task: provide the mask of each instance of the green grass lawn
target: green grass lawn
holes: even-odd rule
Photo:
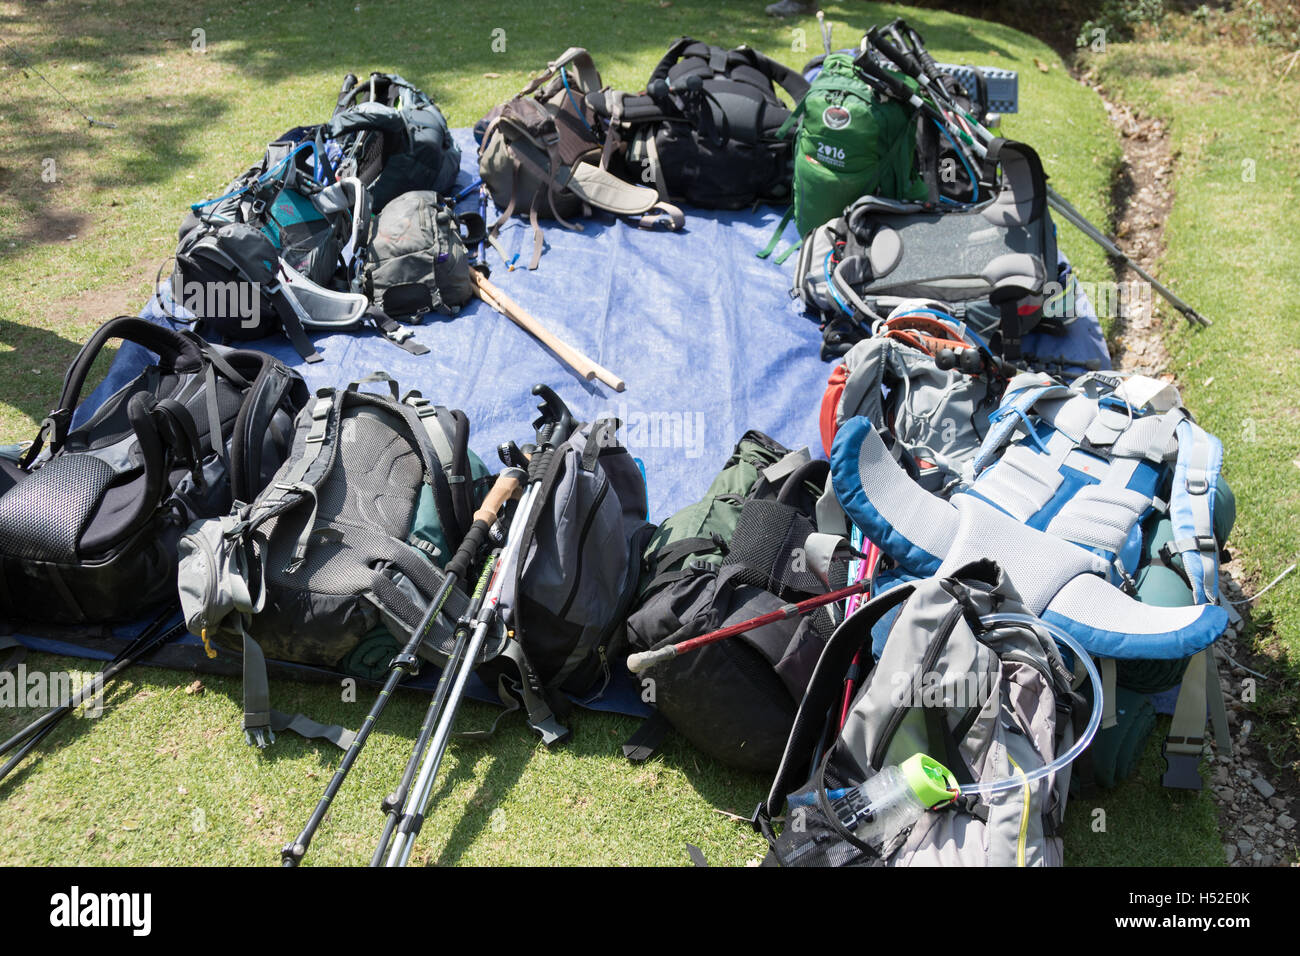
[[[1163,271],[1173,279],[1178,292],[1218,322],[1209,330],[1190,331],[1172,309],[1164,308],[1169,343],[1186,402],[1202,425],[1221,437],[1225,446],[1225,473],[1237,495],[1237,523],[1231,542],[1246,572],[1242,585],[1251,595],[1300,556],[1300,345],[1295,340],[1295,304],[1300,298],[1300,224],[1295,215],[1300,134],[1292,120],[1300,111],[1300,71],[1285,76],[1281,49],[1229,46],[1189,28],[1179,39],[1125,44],[1085,62],[1116,96],[1169,123],[1176,160],[1175,187],[1179,196],[1166,228]],[[1276,680],[1262,684],[1258,712],[1266,717],[1263,740],[1274,767],[1295,774],[1300,746],[1297,685],[1300,674],[1300,576],[1293,574],[1264,596],[1252,611],[1254,648],[1275,662],[1268,668]]]
[[[9,100],[0,115],[0,391],[0,443],[28,438],[55,398],[61,373],[92,329],[114,312],[137,312],[174,243],[176,227],[189,202],[215,193],[284,129],[327,116],[344,71],[395,70],[433,94],[454,126],[470,125],[569,44],[586,46],[611,85],[639,90],[670,40],[685,33],[721,45],[749,44],[796,66],[819,50],[815,21],[775,22],[761,15],[762,2],[480,2],[470,6],[429,3],[56,3],[0,5],[0,36],[23,51],[77,106],[117,128],[93,128],[4,57]],[[242,743],[239,681],[204,676],[205,693],[185,693],[194,675],[141,668],[113,692],[102,719],[70,719],[33,760],[0,786],[0,863],[270,863],[307,817],[340,754],[289,735],[260,755]],[[749,814],[768,781],[720,767],[679,741],[645,766],[628,765],[618,750],[636,721],[580,712],[572,745],[549,753],[518,720],[508,720],[491,744],[453,742],[415,861],[476,864],[681,864],[691,842],[714,864],[746,864],[761,858],[764,842],[726,813]],[[1290,182],[1256,188],[1269,228],[1223,237],[1259,251],[1240,264],[1206,248],[1207,214],[1179,201],[1169,270],[1195,305],[1224,320],[1206,336],[1175,338],[1180,363],[1217,382],[1187,396],[1207,424],[1233,443],[1245,415],[1257,416],[1259,460],[1249,468],[1232,445],[1245,547],[1261,573],[1275,566],[1288,545],[1269,545],[1269,529],[1289,520],[1292,541],[1300,507],[1285,499],[1288,462],[1298,454],[1284,405],[1297,371],[1227,370],[1224,353],[1269,343],[1274,360],[1297,351],[1281,337],[1284,296],[1269,262],[1286,262],[1285,249],[1268,248],[1269,229],[1293,230],[1269,199]],[[1004,131],[1037,147],[1057,188],[1095,222],[1108,222],[1110,185],[1121,154],[1098,96],[1073,80],[1048,46],[1012,29],[939,12],[846,2],[826,6],[839,45],[850,45],[867,26],[904,14],[921,26],[936,57],[1019,69],[1022,114],[1007,118]],[[1155,783],[1158,760],[1150,753],[1140,778],[1101,800],[1108,826],[1095,831],[1091,804],[1079,802],[1067,816],[1066,861],[1078,864],[1223,863],[1210,797],[1163,792]],[[308,859],[318,864],[367,861],[380,825],[379,801],[399,777],[426,700],[399,694],[330,814]],[[370,700],[344,704],[336,687],[275,683],[276,707],[356,727]],[[1086,279],[1111,277],[1100,251],[1063,226],[1061,245]],[[1228,144],[1197,139],[1181,160],[1195,172],[1202,157]],[[1297,592],[1293,584],[1265,607],[1295,621]],[[1159,98],[1159,78],[1130,69],[1135,94]],[[1273,403],[1266,410],[1240,383],[1261,375]],[[497,712],[467,704],[461,723],[485,727]],[[1211,181],[1179,181],[1186,194],[1218,197]],[[31,713],[0,712],[0,735],[21,725]],[[79,669],[85,663],[38,656],[28,665]],[[1287,458],[1266,469],[1264,447]],[[505,52],[492,50],[496,29],[505,30]],[[202,29],[207,52],[193,51],[195,29]],[[1254,508],[1282,507],[1278,521]],[[52,158],[56,181],[41,179]],[[1282,177],[1280,151],[1270,176]]]

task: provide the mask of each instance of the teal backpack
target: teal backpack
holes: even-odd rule
[[[827,54],[812,85],[777,135],[784,138],[797,123],[794,157],[793,202],[760,258],[772,254],[787,223],[793,218],[800,238],[840,215],[846,207],[865,194],[912,201],[924,200],[929,193],[916,168],[916,141],[914,116],[895,100],[882,99],[862,77],[850,53]],[[776,259],[781,263],[799,246],[796,242]]]

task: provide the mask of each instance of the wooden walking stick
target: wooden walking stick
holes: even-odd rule
[[[619,393],[626,389],[625,381],[552,333],[538,320],[491,282],[478,269],[470,269],[470,277],[478,297],[496,311],[504,315],[548,347],[559,357],[588,381],[598,379]]]

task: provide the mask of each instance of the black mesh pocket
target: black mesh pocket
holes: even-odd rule
[[[745,501],[723,565],[742,565],[746,570],[740,577],[747,583],[787,599],[796,595],[810,595],[824,593],[825,585],[808,567],[804,544],[815,529],[808,519],[790,506],[771,500],[754,499]]]

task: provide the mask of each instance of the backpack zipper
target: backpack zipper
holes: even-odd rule
[[[558,614],[561,619],[565,619],[572,603],[575,598],[582,572],[585,542],[600,507],[608,493],[609,484],[607,479],[600,489],[590,509],[579,536],[578,541],[578,555],[571,588]]]
[[[920,673],[924,675],[932,670],[953,632],[957,622],[964,618],[964,608],[957,603],[948,613],[936,635],[927,648],[920,664]],[[883,731],[871,756],[871,768],[879,771],[883,765],[886,751],[905,716],[913,708],[895,706],[892,711]]]

